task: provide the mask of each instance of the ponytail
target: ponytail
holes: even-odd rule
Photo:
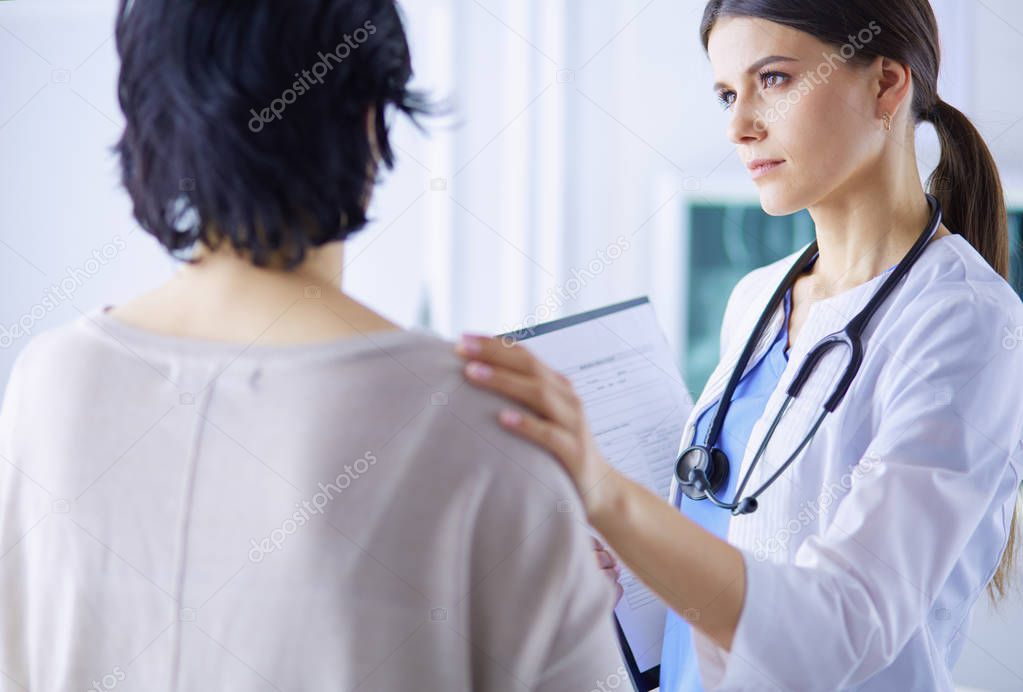
[[[1010,524],[1006,546],[1000,563],[987,587],[987,593],[992,603],[996,603],[1003,599],[1007,594],[1011,585],[1010,577],[1016,569],[1019,557],[1019,541],[1021,508],[1023,508],[1023,488],[1016,498],[1016,503]]]
[[[946,225],[950,230],[963,236],[984,258],[999,275],[1009,280],[1009,247],[1007,215],[1002,187],[995,162],[980,134],[967,117],[956,108],[938,98],[936,105],[922,117],[933,123],[939,137],[941,148],[940,161],[928,180],[928,189],[942,204]]]
[[[946,224],[950,230],[963,236],[1004,280],[1009,278],[1009,245],[1007,216],[1002,187],[994,159],[978,131],[962,112],[939,98],[936,106],[921,116],[934,124],[941,144],[941,159],[928,180],[928,189],[942,204]],[[988,596],[994,604],[1003,599],[1009,590],[1010,580],[1018,561],[1021,507],[1018,495],[1010,524],[1006,547],[999,565],[987,587]]]

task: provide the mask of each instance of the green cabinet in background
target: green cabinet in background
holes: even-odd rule
[[[773,262],[796,251],[814,238],[812,221],[807,211],[790,216],[774,217],[767,215],[758,204],[710,203],[693,203],[688,206],[687,293],[683,363],[684,376],[694,395],[701,391],[719,359],[719,340],[721,321],[728,297],[736,283],[751,270]],[[1010,281],[1018,294],[1023,295],[1023,208],[1009,213],[1009,225],[1012,264]]]

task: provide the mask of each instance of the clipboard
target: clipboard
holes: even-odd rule
[[[662,389],[662,409],[675,414],[675,421],[655,433],[664,437],[665,458],[654,460],[659,465],[646,474],[655,476],[654,480],[669,479],[682,429],[692,407],[692,401],[679,373],[673,354],[657,322],[649,299],[645,296],[503,334],[498,337],[516,341],[534,340],[528,346],[535,354],[572,381],[590,419],[594,420],[593,414],[605,411],[609,401],[636,388],[642,379],[657,382],[652,389]],[[623,661],[636,692],[649,692],[658,688],[660,676],[659,639],[637,651],[628,637],[618,612],[628,596],[628,592],[615,608],[614,620]],[[648,629],[662,623],[668,608],[661,603],[639,597],[634,600],[650,610],[645,617]],[[607,440],[618,432],[609,424],[607,435],[594,428],[594,436],[609,462],[616,466],[613,447],[605,449]],[[614,378],[603,376],[609,367],[619,369]],[[654,487],[655,492],[667,497],[667,488]],[[619,413],[619,423],[629,415],[624,411]],[[649,383],[644,393],[650,399]]]
[[[636,692],[650,692],[659,688],[660,682],[660,663],[644,671],[640,671],[636,659],[624,633],[617,615],[614,615],[615,626],[618,634],[619,644],[626,667]]]

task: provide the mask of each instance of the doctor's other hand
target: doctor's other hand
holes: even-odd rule
[[[615,588],[615,595],[614,604],[617,605],[624,593],[624,589],[619,580],[621,576],[621,569],[617,560],[610,551],[608,551],[601,541],[594,537],[593,538],[595,554],[597,558],[598,566],[602,571],[612,582]]]
[[[466,360],[465,375],[472,384],[499,394],[527,409],[507,408],[501,411],[499,419],[503,427],[547,450],[557,458],[568,473],[581,497],[588,517],[592,517],[603,509],[618,474],[602,456],[590,432],[580,401],[569,379],[544,364],[522,345],[515,343],[509,345],[500,339],[465,334],[456,348],[457,353]]]

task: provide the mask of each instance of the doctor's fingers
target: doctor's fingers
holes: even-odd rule
[[[593,547],[598,557],[598,561],[601,560],[601,553],[605,554],[610,561],[611,564],[607,565],[601,564],[602,567],[607,566],[611,566],[617,563],[617,561],[613,554],[608,550],[604,543],[603,543],[595,536],[590,535],[593,543]]]
[[[615,589],[615,605],[619,602],[624,594],[624,588],[620,581],[622,574],[622,570],[620,565],[612,553],[606,549],[604,545],[595,537],[593,537],[595,553],[599,568],[604,575],[612,581]]]
[[[503,368],[523,374],[549,377],[553,380],[558,380],[556,373],[537,358],[525,347],[517,343],[508,344],[502,340],[476,335],[464,334],[456,348],[456,352],[464,358],[484,362],[492,366]]]
[[[523,438],[547,450],[561,462],[577,487],[579,483],[576,479],[583,470],[583,461],[576,436],[558,424],[540,418],[532,414],[506,409],[498,416],[503,426]]]
[[[525,375],[477,361],[472,361],[465,366],[465,376],[474,384],[504,396],[527,407],[544,418],[558,423],[571,430],[575,430],[578,426],[582,415],[580,404],[573,391],[550,379],[541,376]]]
[[[608,569],[617,572],[618,563],[614,556],[604,549],[599,549],[595,551],[598,563],[598,564],[601,569]]]

